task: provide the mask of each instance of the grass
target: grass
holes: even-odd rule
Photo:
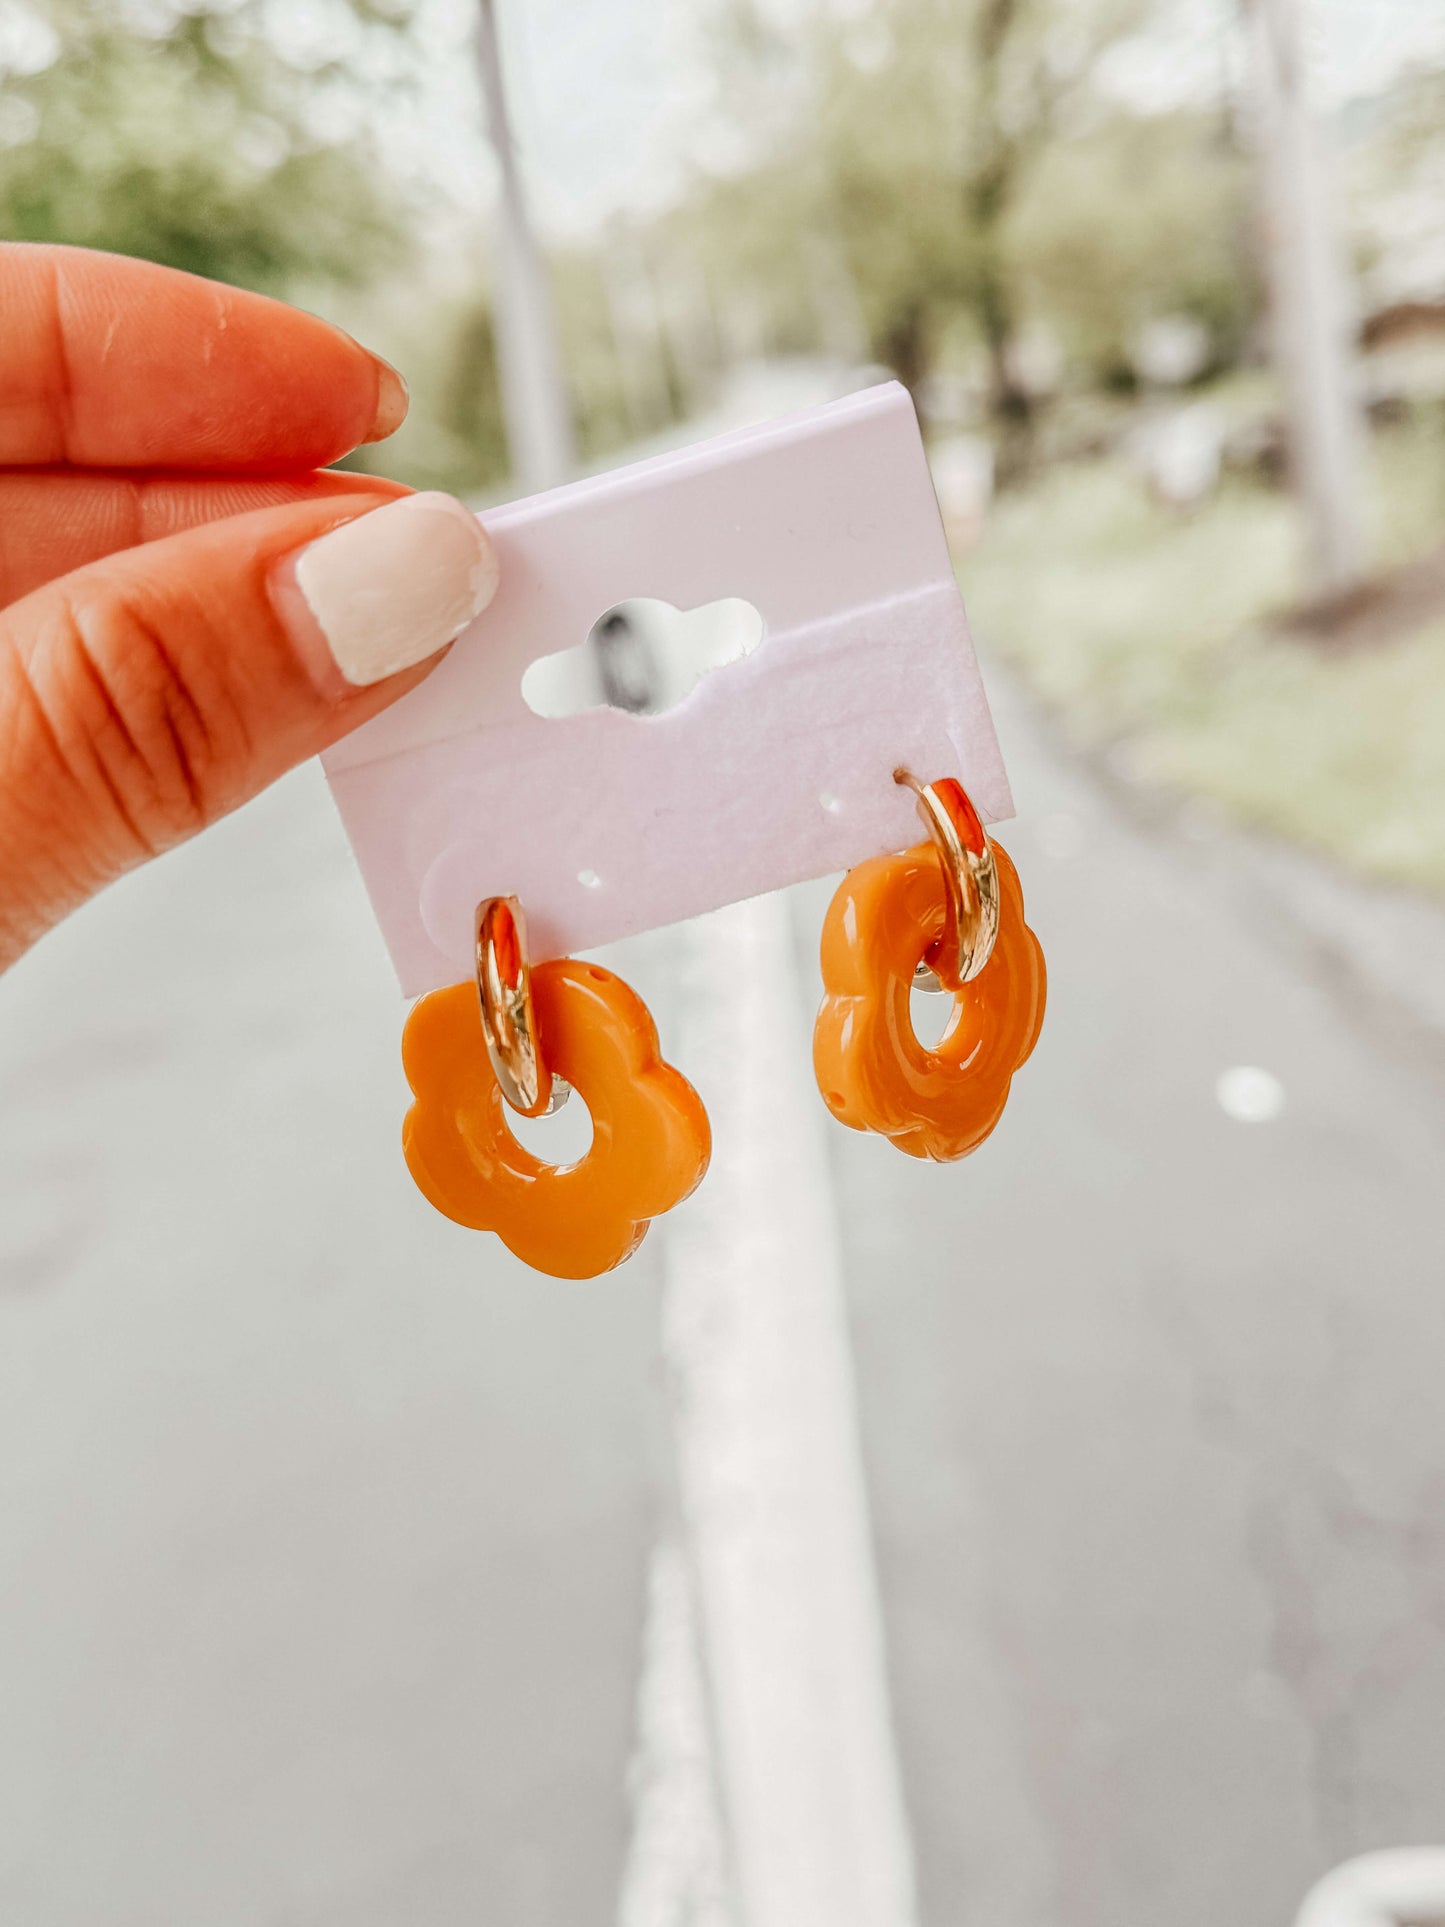
[[[1230,477],[1205,508],[1186,519],[1157,504],[1125,465],[1104,460],[1062,466],[996,503],[980,542],[958,571],[982,647],[1014,663],[1057,713],[1073,740],[1088,747],[1121,745],[1131,774],[1215,800],[1241,821],[1282,834],[1379,878],[1445,894],[1445,609],[1393,640],[1353,652],[1333,651],[1273,626],[1298,593],[1299,530],[1290,500],[1264,484]],[[1390,568],[1445,541],[1445,441],[1437,419],[1420,418],[1377,435],[1371,465],[1377,560]]]

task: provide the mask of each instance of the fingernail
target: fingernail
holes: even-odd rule
[[[356,686],[369,685],[426,659],[451,641],[492,600],[499,574],[492,546],[476,517],[451,496],[427,491],[394,501],[339,527],[307,546],[294,559],[294,580],[344,679]]]
[[[372,358],[378,370],[378,386],[373,424],[365,439],[368,444],[383,440],[395,432],[405,419],[409,408],[409,391],[405,380],[397,370],[382,358],[373,354]]]

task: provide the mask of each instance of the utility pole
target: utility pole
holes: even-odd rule
[[[489,137],[498,162],[501,184],[495,288],[495,328],[501,398],[514,478],[524,492],[532,494],[568,480],[575,465],[575,446],[553,303],[544,263],[529,216],[511,128],[497,32],[495,0],[479,0],[478,62]]]
[[[1259,155],[1275,356],[1287,407],[1292,475],[1307,525],[1310,593],[1323,600],[1341,596],[1360,583],[1365,569],[1362,494],[1364,435],[1353,369],[1352,314],[1338,236],[1334,228],[1320,134],[1309,108],[1302,14],[1304,0],[1243,0],[1254,86],[1255,141]]]

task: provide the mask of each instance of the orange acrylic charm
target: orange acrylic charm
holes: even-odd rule
[[[948,923],[945,874],[939,851],[932,843],[863,863],[849,873],[832,901],[823,929],[821,959],[826,994],[814,1032],[814,1062],[820,1090],[831,1112],[851,1128],[880,1132],[911,1156],[947,1161],[969,1154],[991,1133],[1002,1115],[1013,1075],[1029,1056],[1040,1032],[1045,1005],[1045,966],[1039,943],[1024,921],[1022,893],[1014,866],[1000,845],[989,843],[997,869],[998,927],[991,954],[969,981],[948,983],[956,1008],[946,1033],[932,1050],[918,1042],[910,1017],[910,994],[919,965],[938,945]]]
[[[563,959],[539,965],[528,973],[538,1046],[549,1072],[578,1092],[592,1114],[593,1142],[585,1156],[570,1166],[548,1166],[523,1147],[508,1128],[503,1098],[483,1034],[476,985],[467,982],[423,997],[412,1010],[403,1037],[403,1064],[416,1101],[404,1121],[405,1158],[418,1187],[437,1209],[463,1226],[494,1231],[514,1254],[539,1271],[566,1278],[596,1277],[622,1263],[641,1242],[650,1221],[688,1196],[703,1176],[710,1156],[710,1131],[704,1106],[687,1080],[660,1058],[655,1026],[643,1001],[615,974],[592,964]]]

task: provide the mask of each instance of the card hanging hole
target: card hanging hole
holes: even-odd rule
[[[607,707],[638,717],[657,717],[681,703],[705,675],[727,668],[752,652],[763,639],[764,622],[756,607],[739,598],[725,598],[685,612],[666,602],[649,598],[632,598],[614,605],[600,616],[580,645],[534,660],[523,674],[521,688],[526,705],[543,718],[559,719]]]

